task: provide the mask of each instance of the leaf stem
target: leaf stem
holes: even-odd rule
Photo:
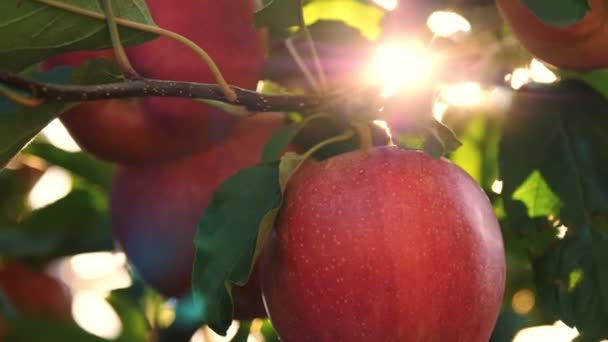
[[[10,88],[0,84],[0,96],[3,96],[16,103],[26,107],[36,107],[43,104],[45,101],[44,99],[30,96],[24,95]]]
[[[312,56],[314,65],[317,72],[317,76],[320,83],[321,88],[324,92],[327,88],[327,83],[324,71],[322,66],[320,60],[315,44],[309,29],[306,25],[305,20],[303,13],[304,0],[301,0],[301,9],[299,12],[299,26],[303,33]]]
[[[316,94],[321,94],[321,88],[319,84],[308,68],[306,64],[299,53],[293,42],[292,38],[285,39],[285,44],[290,54],[302,72],[310,86]]]
[[[120,68],[124,76],[128,79],[136,79],[140,77],[131,64],[127,56],[121,41],[112,5],[112,0],[99,0],[101,3],[105,14],[109,32],[116,61]]]
[[[230,102],[234,102],[237,96],[232,88],[228,84],[215,63],[205,50],[189,39],[175,32],[154,26],[135,22],[117,17],[114,21],[119,25],[144,32],[161,35],[175,40],[188,47],[198,55],[207,65],[214,76],[217,83],[224,94],[225,98]],[[100,20],[106,20],[106,16],[101,13],[95,12],[54,0],[36,0],[36,1],[52,7]]]

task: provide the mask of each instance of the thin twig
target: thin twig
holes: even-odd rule
[[[102,4],[108,26],[109,32],[116,61],[120,68],[124,76],[128,79],[136,79],[140,77],[131,64],[127,56],[121,41],[117,25],[114,14],[111,0],[99,0]]]
[[[294,111],[309,113],[316,112],[327,100],[318,96],[306,95],[268,95],[245,89],[233,87],[237,99],[233,101],[228,100],[218,85],[192,82],[177,82],[143,78],[136,80],[96,85],[63,85],[39,82],[22,76],[12,72],[0,69],[0,83],[12,89],[24,92],[33,98],[49,101],[77,102],[138,97],[172,97],[214,100],[241,105],[253,112]]]
[[[216,64],[206,51],[189,39],[179,34],[169,30],[164,29],[160,27],[139,23],[117,17],[115,19],[116,23],[122,26],[145,32],[151,33],[167,37],[177,41],[188,47],[201,57],[207,65],[215,78],[217,83],[227,99],[232,103],[235,99],[236,95],[224,78]],[[106,16],[103,14],[53,0],[35,0],[46,5],[96,19],[102,20],[106,20]]]

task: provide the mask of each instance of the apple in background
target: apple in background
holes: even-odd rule
[[[77,142],[86,150],[103,159],[124,164],[147,164],[179,158],[205,149],[222,139],[234,126],[236,118],[220,110],[190,99],[160,98],[85,102],[62,115],[61,119]],[[230,84],[255,90],[262,67],[265,51],[265,37],[262,31],[255,31],[251,17],[255,7],[252,0],[217,1],[213,0],[189,0],[177,2],[161,0],[146,0],[147,4],[156,24],[186,36],[206,50],[214,60]],[[172,80],[215,83],[215,79],[203,61],[188,48],[170,39],[163,37],[138,46],[127,48],[127,53],[134,68],[144,77]],[[53,57],[43,63],[43,69],[64,65],[75,66],[93,57],[114,58],[111,50],[74,52]]]
[[[499,312],[505,284],[505,256],[500,228],[491,205],[483,191],[467,173],[447,160],[433,158],[419,151],[404,151],[392,146],[345,153],[299,170],[289,184],[276,224],[276,229],[258,263],[264,298],[268,313],[280,337],[285,341],[488,341]]]
[[[110,209],[114,235],[124,250],[130,262],[146,282],[166,296],[179,297],[189,293],[191,286],[191,276],[195,250],[193,242],[200,219],[214,192],[225,180],[245,167],[252,166],[258,162],[265,143],[275,131],[283,125],[283,116],[278,114],[260,114],[256,116],[242,119],[232,133],[221,143],[206,151],[190,157],[151,167],[125,167],[118,170],[110,199]],[[236,313],[242,312],[241,318],[265,316],[259,287],[254,276],[244,288],[235,290]],[[238,298],[241,292],[246,297],[254,295],[258,297]]]
[[[496,5],[520,42],[525,47],[533,54],[546,62],[561,68],[583,71],[601,68],[608,66],[608,8],[603,0],[589,0],[590,9],[582,20],[572,25],[562,28],[549,26],[529,10],[521,0],[496,0]]]
[[[44,316],[53,319],[58,319],[69,320],[72,318],[71,309],[71,297],[66,287],[60,284],[57,280],[42,272],[34,270],[21,263],[14,261],[5,261],[0,264],[0,290],[6,297],[17,313],[28,315]],[[6,324],[3,317],[0,315],[0,341],[2,335],[6,333]]]

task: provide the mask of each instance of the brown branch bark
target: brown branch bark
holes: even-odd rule
[[[235,102],[229,102],[218,85],[190,82],[166,81],[146,78],[121,82],[96,85],[64,85],[39,82],[6,70],[0,70],[0,83],[10,88],[24,92],[32,97],[42,99],[48,102],[78,102],[136,97],[170,97],[215,100],[236,105],[244,106],[248,111],[257,112],[292,111],[305,112],[314,112],[330,102],[331,97],[325,98],[308,95],[268,95],[237,87],[230,87],[238,94]]]

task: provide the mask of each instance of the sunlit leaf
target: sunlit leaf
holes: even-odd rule
[[[34,0],[5,0],[0,3],[0,26],[3,34],[0,40],[0,66],[15,71],[19,71],[26,67],[41,61],[50,56],[71,51],[84,50],[95,50],[111,47],[107,26],[104,21],[87,17],[60,9],[51,7]],[[119,17],[141,23],[153,24],[152,19],[148,11],[144,0],[122,0],[113,2],[115,14]],[[142,43],[155,37],[155,35],[130,29],[120,29],[122,44],[129,45]],[[96,12],[103,13],[97,0],[66,0],[62,2]]]

